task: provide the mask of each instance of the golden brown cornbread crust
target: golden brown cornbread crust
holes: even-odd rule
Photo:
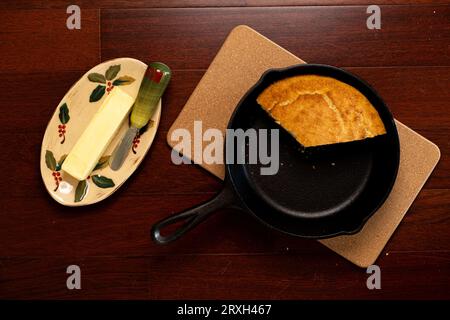
[[[308,147],[360,140],[387,133],[384,125],[377,111],[364,95],[353,87],[335,79],[329,77],[313,75],[302,75],[284,79],[274,83],[267,88],[258,96],[257,101],[278,123],[295,137],[304,147]]]

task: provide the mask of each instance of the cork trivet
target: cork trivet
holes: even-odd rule
[[[247,26],[237,26],[231,32],[169,131],[167,137],[168,143],[172,148],[178,143],[170,139],[173,130],[180,128],[188,129],[193,136],[193,125],[195,120],[202,120],[203,130],[210,128],[216,128],[225,132],[230,116],[240,99],[245,93],[260,77],[266,69],[284,67],[305,62]],[[324,245],[360,267],[366,267],[374,263],[433,170],[440,157],[440,152],[437,146],[401,123],[396,121],[400,139],[401,151],[399,172],[391,194],[381,208],[372,216],[359,233],[348,236],[341,236],[319,241]],[[209,165],[201,162],[201,166],[221,179],[224,179],[224,166],[217,164]]]

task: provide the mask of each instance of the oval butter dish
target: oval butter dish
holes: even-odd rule
[[[137,168],[150,148],[155,136],[159,123],[161,112],[161,102],[160,100],[155,112],[147,125],[140,129],[133,141],[131,149],[124,163],[119,170],[113,171],[109,166],[111,154],[119,143],[124,134],[129,128],[129,117],[127,116],[122,123],[93,170],[87,178],[79,181],[62,170],[64,161],[107,97],[116,90],[121,90],[132,98],[136,99],[143,77],[147,69],[147,65],[139,60],[128,58],[119,58],[104,62],[94,67],[85,74],[70,88],[58,105],[49,122],[45,132],[41,148],[40,163],[41,175],[45,186],[51,197],[61,204],[68,206],[81,206],[96,203],[106,198],[116,191],[131,175]]]

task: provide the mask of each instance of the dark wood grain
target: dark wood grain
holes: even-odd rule
[[[236,210],[225,210],[215,215],[187,235],[180,241],[168,246],[157,246],[151,242],[149,232],[151,225],[166,216],[183,210],[198,204],[212,197],[213,193],[185,194],[180,195],[168,194],[159,194],[140,196],[130,195],[123,191],[99,204],[87,207],[82,210],[64,207],[56,203],[42,189],[40,197],[32,200],[32,206],[25,200],[3,199],[0,204],[3,209],[2,220],[2,247],[1,256],[42,256],[65,255],[69,256],[136,255],[148,256],[156,255],[201,254],[273,254],[283,252],[287,250],[308,256],[318,251],[326,251],[331,260],[334,254],[317,242],[283,235],[260,224],[248,215]],[[450,252],[448,248],[450,220],[447,213],[450,205],[450,193],[446,190],[431,190],[422,191],[384,251],[401,252],[418,251],[422,252],[435,251]]]
[[[256,299],[372,299],[377,298],[450,299],[450,178],[450,112],[447,105],[450,100],[450,6],[433,4],[429,1],[396,1],[397,4],[421,4],[382,6],[382,31],[370,31],[365,28],[366,0],[337,0],[332,7],[329,0],[289,0],[283,3],[273,0],[172,1],[146,0],[125,2],[117,0],[82,1],[82,30],[69,32],[65,27],[67,1],[4,1],[0,6],[0,48],[2,88],[2,114],[0,121],[0,166],[2,173],[0,187],[0,298],[37,299],[63,298],[68,299],[189,299],[239,298]],[[220,211],[180,241],[168,246],[156,246],[149,238],[149,227],[159,219],[207,200],[221,188],[221,181],[194,165],[175,166],[170,160],[170,150],[166,143],[166,133],[204,73],[229,31],[240,23],[248,24],[305,60],[342,66],[367,80],[384,98],[397,119],[437,144],[442,151],[441,161],[376,262],[382,267],[382,291],[369,291],[366,287],[367,274],[317,242],[283,235],[261,225],[248,215],[232,210]],[[113,196],[98,204],[80,209],[63,207],[52,200],[43,187],[38,162],[43,134],[48,121],[62,96],[85,71],[102,60],[128,55],[143,60],[164,60],[174,69],[173,79],[163,100],[163,114],[154,145],[135,175]],[[66,290],[66,266],[77,263],[82,268],[82,291]],[[306,7],[284,7],[297,4],[318,5]]]
[[[228,34],[236,25],[245,24],[253,28],[306,61],[312,63],[322,63],[340,66],[394,66],[439,65],[450,66],[450,49],[447,44],[450,37],[450,6],[382,6],[382,30],[368,30],[366,26],[366,7],[358,6],[352,7],[333,7],[254,8],[159,9],[137,10],[102,10],[102,56],[107,59],[119,56],[132,56],[142,59],[164,60],[175,69],[206,69]]]
[[[81,30],[69,30],[66,26],[66,20],[68,16],[64,10],[16,10],[10,11],[0,10],[0,50],[2,59],[0,71],[13,73],[22,72],[30,73],[35,72],[63,71],[74,70],[84,70],[100,62],[99,15],[99,10],[89,9],[91,10],[83,10]],[[28,85],[35,85],[33,82]]]
[[[367,290],[366,285],[366,273],[335,256],[329,259],[326,252],[318,252],[305,256],[287,252],[275,255],[199,255],[139,257],[86,257],[77,259],[66,257],[4,258],[0,259],[0,276],[3,286],[2,295],[7,298],[33,298],[100,299],[106,296],[112,299],[280,299],[348,299],[357,297],[361,299],[387,298],[417,298],[417,292],[425,293],[424,299],[440,299],[448,295],[445,284],[450,281],[449,273],[444,270],[450,268],[449,254],[437,252],[420,253],[414,252],[405,254],[399,253],[391,254],[382,258],[383,268],[383,290]],[[69,291],[65,286],[66,275],[65,269],[76,261],[82,269],[82,289]],[[434,272],[432,277],[423,271]]]
[[[363,5],[382,4],[399,5],[422,4],[448,4],[450,0],[379,0],[375,3],[370,0],[269,0],[168,0],[136,0],[132,1],[116,0],[79,0],[75,3],[82,8],[179,8],[227,7],[229,7],[284,6],[327,6],[350,5]],[[16,0],[14,1],[5,1],[0,4],[0,9],[26,9],[35,8],[33,9],[65,8],[74,2],[67,0],[49,0],[45,1],[37,0]]]

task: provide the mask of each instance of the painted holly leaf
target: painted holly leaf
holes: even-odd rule
[[[46,164],[49,169],[53,171],[56,170],[56,161],[53,154],[50,150],[46,150],[45,159]]]
[[[106,167],[108,164],[110,157],[110,155],[106,156],[104,156],[100,158],[96,166],[94,167],[93,171],[101,169]]]
[[[68,123],[70,119],[68,105],[65,103],[61,105],[59,109],[59,118],[61,123],[64,124]]]
[[[129,76],[123,76],[121,77],[120,77],[115,80],[114,80],[112,84],[115,86],[128,85],[134,82],[135,80],[133,77]]]
[[[95,185],[96,185],[101,188],[107,188],[114,187],[115,185],[112,179],[108,178],[104,176],[98,175],[93,175],[91,178]]]
[[[63,154],[65,155],[62,155],[56,165],[56,171],[62,170],[61,169],[62,165],[65,160],[67,156],[67,154]]]
[[[106,87],[102,85],[98,85],[92,92],[89,99],[90,102],[95,102],[101,99],[105,92]]]
[[[88,75],[88,79],[92,82],[101,83],[106,83],[106,80],[105,76],[99,73],[91,73]]]
[[[107,70],[105,74],[106,80],[111,80],[115,78],[119,72],[121,67],[119,66],[121,65],[111,65]]]
[[[88,186],[88,185],[85,179],[81,181],[80,180],[75,191],[75,195],[74,202],[79,202],[84,199],[85,195],[87,194]]]

